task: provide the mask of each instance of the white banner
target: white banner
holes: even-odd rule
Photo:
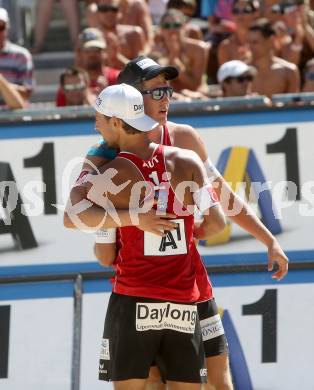
[[[65,204],[70,186],[74,181],[80,169],[83,157],[91,145],[97,141],[97,136],[82,135],[74,137],[70,136],[51,137],[46,139],[36,138],[0,140],[1,148],[1,161],[8,164],[16,182],[18,190],[23,202],[22,214],[26,215],[38,246],[28,250],[15,250],[11,234],[0,234],[0,266],[27,265],[57,263],[67,263],[93,261],[92,248],[92,235],[66,229],[63,226],[63,211],[54,207],[55,203],[61,207]],[[279,235],[279,240],[286,251],[307,250],[314,251],[313,241],[310,232],[314,230],[314,214],[313,139],[313,122],[303,122],[305,123],[249,125],[203,129],[198,129],[213,161],[218,162],[225,148],[244,147],[254,152],[257,161],[271,190],[272,199],[278,212],[283,233]],[[266,251],[264,246],[232,224],[230,240],[224,244],[200,249],[203,255],[246,253]],[[293,189],[287,188],[286,180],[296,180],[296,189],[299,199],[293,201]],[[25,235],[26,229],[20,234]]]

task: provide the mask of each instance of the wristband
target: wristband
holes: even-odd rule
[[[100,229],[95,232],[95,242],[98,243],[103,243],[103,244],[107,243],[107,244],[116,242],[116,228],[111,228],[109,229]]]

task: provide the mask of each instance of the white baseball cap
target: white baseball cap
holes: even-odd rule
[[[106,87],[97,97],[94,107],[97,112],[110,117],[117,117],[136,129],[143,132],[149,131],[156,127],[158,123],[144,113],[144,103],[142,94],[138,90],[131,86],[126,84],[119,84]]]
[[[232,60],[227,62],[226,62],[220,66],[217,75],[218,82],[221,83],[226,79],[229,77],[237,77],[247,72],[249,72],[254,75],[256,71],[254,67],[250,66],[243,62],[239,60]]]
[[[4,8],[0,8],[0,21],[2,21],[6,23],[10,22],[9,21],[9,16],[7,10]]]

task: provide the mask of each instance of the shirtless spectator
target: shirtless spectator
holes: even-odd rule
[[[79,68],[75,67],[70,67],[65,70],[60,76],[60,89],[63,93],[64,99],[60,99],[55,102],[58,107],[65,106],[72,106],[89,105],[93,105],[96,99],[89,87],[89,78],[87,73],[83,70]]]
[[[218,48],[218,60],[219,64],[236,59],[249,63],[251,62],[252,56],[250,48],[248,44],[248,31],[251,24],[259,15],[259,2],[256,0],[235,0],[232,10],[232,14],[236,25],[236,30],[227,38],[221,42]]]
[[[167,7],[168,9],[172,8],[180,10],[186,17],[187,21],[194,16],[197,6],[196,0],[169,0]],[[190,37],[190,38],[203,40],[204,38],[203,33],[200,27],[196,24],[187,22],[184,27],[186,36]]]
[[[108,66],[119,69],[122,69],[129,60],[135,58],[141,53],[145,51],[146,43],[145,34],[142,28],[136,25],[128,25],[122,24],[119,20],[120,14],[119,12],[122,0],[98,0],[98,3],[91,4],[88,9],[88,13],[94,12],[94,23],[91,19],[92,26],[99,28],[103,34],[105,39],[110,46],[113,47],[117,54],[113,57],[108,58]]]
[[[264,18],[261,18],[254,22],[251,26],[249,30],[248,38],[252,55],[252,64],[257,70],[256,76],[253,82],[252,91],[270,97],[274,94],[291,93],[300,92],[300,76],[299,71],[295,64],[286,61],[280,58],[274,56],[274,38],[275,32],[270,21]]]
[[[222,89],[223,97],[230,97],[247,96],[252,95],[252,83],[256,74],[256,69],[239,60],[234,60],[223,63],[218,70],[217,79]]]
[[[168,0],[146,0],[148,4],[149,10],[152,17],[153,23],[155,25],[159,25],[161,17],[164,13],[166,11],[166,7],[168,2]]]
[[[302,92],[314,92],[314,58],[313,58],[307,62],[304,69],[304,82],[302,90]]]
[[[163,66],[171,65],[177,67],[180,73],[178,78],[174,80],[172,85],[175,91],[188,95],[190,90],[193,94],[197,92],[203,96],[209,91],[203,77],[206,71],[207,62],[209,49],[208,44],[202,41],[189,38],[185,36],[184,31],[185,18],[182,12],[175,9],[168,9],[161,19],[160,26],[160,41],[157,41],[154,49],[151,54],[154,59]]]
[[[120,8],[121,16],[120,23],[125,25],[140,26],[144,32],[145,40],[145,52],[149,52],[152,46],[154,33],[153,32],[153,25],[152,20],[146,0],[120,0]]]
[[[287,61],[295,63],[300,69],[304,68],[306,62],[311,59],[314,52],[314,31],[310,23],[309,16],[309,10],[308,6],[294,3],[295,0],[293,2],[284,4],[280,7],[281,11],[281,20],[275,23],[276,32],[278,33],[278,25],[284,24],[284,33],[281,32],[281,44],[279,48],[279,56],[287,60]]]
[[[8,40],[8,32],[10,23],[8,14],[5,8],[0,8],[0,88],[0,92],[2,96],[2,102],[12,109],[25,107],[27,104],[33,88],[33,64],[31,55],[28,50],[18,45],[14,44]]]

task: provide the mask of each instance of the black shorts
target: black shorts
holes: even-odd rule
[[[99,367],[99,379],[109,381],[120,381],[130,379],[146,379],[149,375],[150,366],[156,362],[164,380],[192,383],[206,383],[206,366],[200,325],[196,305],[166,302],[147,298],[135,297],[112,293],[109,301],[104,328]]]
[[[210,357],[226,353],[228,353],[228,345],[220,315],[214,298],[211,299],[211,300],[199,303],[197,305],[201,328],[205,354],[206,357]]]

